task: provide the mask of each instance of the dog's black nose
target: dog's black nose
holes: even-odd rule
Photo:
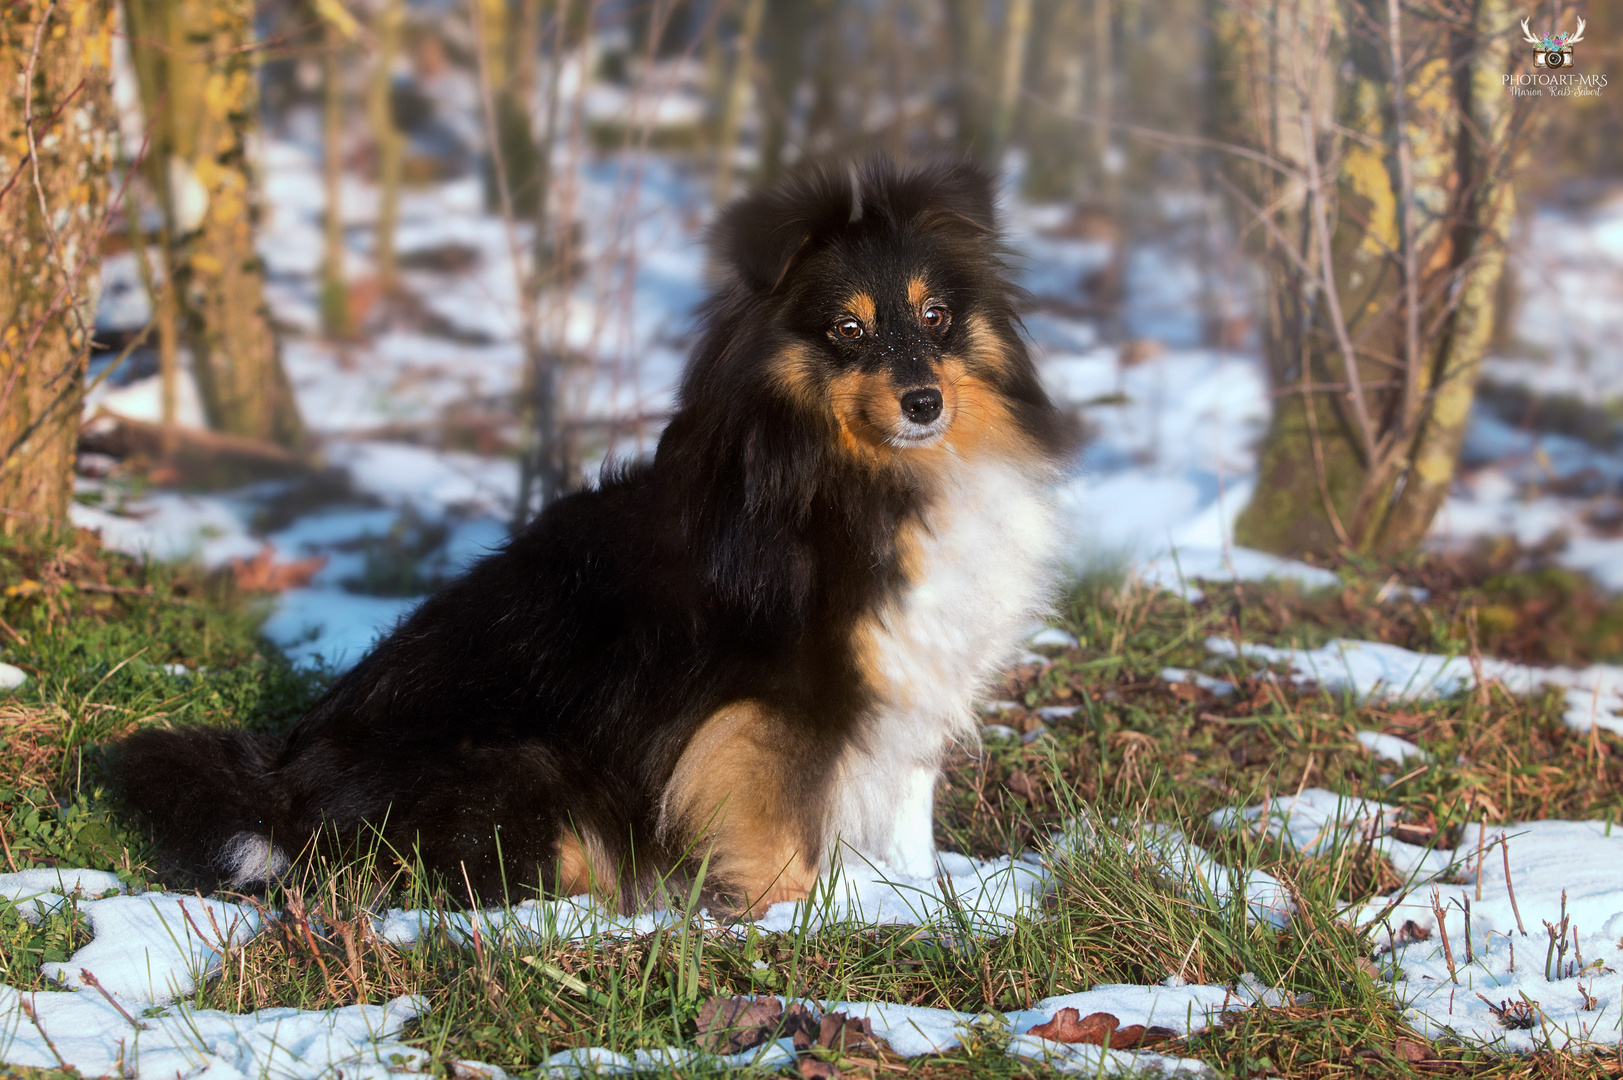
[[[923,426],[933,423],[942,412],[943,400],[939,390],[932,388],[923,388],[908,391],[901,396],[900,401],[902,412],[910,422]]]

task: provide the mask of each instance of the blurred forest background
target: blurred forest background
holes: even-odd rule
[[[1167,547],[1255,550],[1332,562],[1502,534],[1623,586],[1623,429],[1623,4],[1513,6],[1497,0],[137,0],[16,0],[0,33],[0,319],[0,531],[18,544],[75,523],[127,551],[227,568],[245,588],[286,593],[266,631],[297,656],[352,651],[430,587],[611,459],[649,452],[670,409],[691,308],[703,295],[702,228],[719,202],[809,162],[967,154],[997,171],[1045,378],[1093,435],[1074,487],[1079,548],[1146,560]],[[1547,72],[1520,22],[1539,34],[1583,30],[1570,67],[1593,93],[1513,95],[1508,75]]]

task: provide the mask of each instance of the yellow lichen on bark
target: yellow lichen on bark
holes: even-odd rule
[[[94,321],[97,276],[96,253],[107,207],[107,172],[112,144],[108,103],[113,15],[111,4],[97,0],[28,0],[10,4],[0,28],[0,146],[7,148],[0,169],[0,534],[27,538],[66,526],[84,373]]]

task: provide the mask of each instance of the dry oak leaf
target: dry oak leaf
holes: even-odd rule
[[[1169,1028],[1135,1025],[1121,1028],[1119,1018],[1107,1012],[1096,1012],[1080,1018],[1078,1009],[1067,1007],[1059,1010],[1049,1022],[1030,1028],[1028,1034],[1058,1042],[1103,1045],[1107,1042],[1112,1049],[1130,1049],[1141,1046],[1147,1046],[1174,1037],[1176,1033]]]
[[[792,1038],[797,1050],[809,1049],[818,1033],[820,1026],[803,1004],[792,1004],[786,1011],[780,998],[772,996],[753,998],[738,996],[730,998],[713,997],[702,1007],[697,1023],[697,1043],[701,1048],[714,1053],[731,1054],[753,1049],[767,1042],[786,1037]]]
[[[811,1058],[802,1058],[798,1063],[798,1071],[803,1080],[842,1080],[843,1075],[839,1069],[831,1063]]]
[[[831,1013],[823,1016],[819,1026],[817,1045],[840,1052],[847,1052],[868,1049],[882,1049],[885,1043],[874,1034],[871,1022],[868,1018],[849,1018],[843,1013]]]
[[[1412,1063],[1435,1060],[1437,1056],[1428,1044],[1418,1041],[1400,1037],[1394,1043],[1394,1054],[1398,1059]]]
[[[1033,805],[1039,805],[1043,802],[1041,790],[1038,786],[1023,769],[1014,769],[1007,780],[1007,786],[1009,790]]]
[[[306,585],[327,564],[327,557],[322,555],[300,560],[279,563],[275,561],[275,547],[266,544],[252,559],[231,559],[231,570],[238,588],[248,592],[280,592]]]

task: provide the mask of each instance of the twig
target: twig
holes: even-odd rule
[[[1378,454],[1374,424],[1369,413],[1356,353],[1348,332],[1335,280],[1331,237],[1313,119],[1305,101],[1299,111],[1307,160],[1309,197],[1329,318],[1342,356],[1348,387],[1348,393],[1367,469],[1375,471]]]
[[[1468,897],[1463,899],[1462,907],[1465,921],[1465,961],[1467,965],[1474,963],[1474,951],[1472,939],[1472,921],[1471,902]]]
[[[1406,371],[1400,438],[1407,439],[1419,415],[1421,370],[1419,273],[1417,262],[1414,221],[1416,210],[1411,145],[1407,128],[1407,105],[1402,52],[1400,0],[1387,0],[1388,28],[1392,87],[1393,115],[1400,189],[1401,239],[1405,313],[1404,340]]]
[[[52,1040],[39,1021],[32,1002],[24,1001],[19,996],[19,1005],[25,1014],[39,1031],[47,1046],[65,1072],[71,1072],[73,1067],[63,1058]]]
[[[1515,897],[1511,875],[1508,854],[1508,840],[1501,833],[1500,844],[1503,857],[1507,890],[1515,917],[1518,928],[1523,937],[1528,936]]]
[[[1438,892],[1434,887],[1432,898],[1432,909],[1437,919],[1439,932],[1445,953],[1445,959],[1450,975],[1451,981],[1458,984],[1456,968],[1449,937],[1446,928],[1446,910],[1440,901]]]
[[[110,992],[105,989],[93,973],[87,968],[81,968],[80,976],[83,983],[90,986],[103,996],[119,1013],[126,1020],[137,1030],[146,1030],[147,1026],[134,1018],[114,997]]]

